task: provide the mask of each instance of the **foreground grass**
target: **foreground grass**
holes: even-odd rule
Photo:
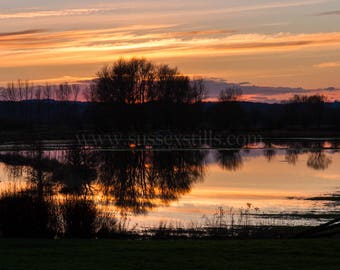
[[[0,239],[0,269],[90,269],[248,269],[340,269],[340,240],[332,239],[298,240],[240,240],[218,241],[130,241],[104,240],[38,240]]]

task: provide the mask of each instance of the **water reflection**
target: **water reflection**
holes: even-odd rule
[[[275,158],[276,152],[276,151],[272,143],[270,142],[266,142],[264,148],[266,148],[262,151],[264,151],[264,155],[266,158],[268,162],[270,162]]]
[[[186,152],[182,151],[167,151],[163,152],[157,151],[124,151],[120,152],[99,152],[91,153],[98,173],[98,182],[102,187],[105,195],[110,198],[113,198],[115,203],[119,208],[137,213],[145,213],[160,203],[165,204],[177,199],[182,195],[190,191],[193,183],[203,179],[204,171],[205,152],[201,151]]]
[[[221,150],[217,151],[217,156],[216,158],[219,165],[226,170],[232,171],[236,171],[241,169],[243,165],[243,159],[240,150]]]
[[[0,162],[4,163],[12,171],[16,171],[15,176],[21,176],[18,172],[25,168],[29,186],[25,192],[35,192],[39,198],[55,195],[92,196],[97,192],[101,192],[106,200],[113,203],[122,210],[140,214],[145,213],[160,204],[165,205],[177,199],[182,195],[190,192],[193,183],[202,180],[204,175],[206,151],[103,151],[87,150],[77,147],[71,147],[58,159],[48,159],[50,152],[45,152],[40,148],[30,152],[0,154]]]
[[[7,152],[0,153],[0,161],[12,177],[24,179],[25,185],[18,190],[9,190],[3,189],[0,198],[0,222],[5,219],[13,219],[19,223],[24,221],[10,214],[14,211],[39,229],[43,226],[36,223],[38,219],[45,224],[55,223],[59,224],[61,219],[66,225],[59,230],[86,231],[80,223],[71,228],[71,224],[77,224],[77,221],[72,221],[72,216],[76,217],[80,213],[88,213],[87,226],[94,226],[95,221],[94,206],[114,205],[120,213],[146,214],[155,208],[169,205],[173,202],[190,193],[194,185],[205,180],[207,167],[216,163],[222,170],[235,173],[247,166],[247,156],[254,154],[253,150],[244,150],[244,146],[239,146],[239,149],[225,150],[208,149],[191,151],[175,150],[162,151],[152,150],[103,151],[99,149],[91,149],[70,144],[66,149],[60,150],[46,151],[43,144],[35,144],[30,150]],[[306,162],[307,167],[317,171],[327,170],[332,165],[332,158],[324,148],[325,142],[299,142],[289,143],[285,142],[275,143],[267,142],[262,149],[258,149],[268,162],[273,162],[279,151],[284,151],[284,160],[291,165],[296,165],[301,155],[308,155]],[[52,218],[46,217],[52,210],[63,213]],[[326,142],[331,147],[338,146],[338,143]],[[43,232],[48,233],[48,225],[44,227]],[[27,212],[30,218],[26,216]]]
[[[87,149],[73,144],[61,151],[45,151],[43,145],[37,143],[30,151],[8,152],[0,154],[0,162],[4,164],[14,178],[19,178],[25,175],[31,185],[30,189],[34,188],[41,198],[46,194],[50,195],[56,193],[67,195],[91,195],[95,192],[94,185],[101,188],[104,195],[113,199],[117,206],[138,213],[143,213],[160,203],[166,204],[177,199],[182,195],[189,192],[193,184],[204,179],[205,169],[208,163],[217,163],[226,171],[239,171],[245,164],[244,155],[251,155],[251,150],[243,150],[242,146],[237,150],[216,150],[212,149],[191,151],[172,150],[166,151],[153,151],[149,150],[137,151],[106,151]],[[297,163],[300,155],[308,153],[307,167],[317,170],[326,170],[333,161],[323,148],[323,142],[300,142],[288,144],[280,144],[264,143],[263,156],[270,162],[275,158],[278,148],[285,146],[285,160],[293,166]]]
[[[286,161],[290,164],[295,165],[298,160],[299,154],[310,153],[307,161],[307,167],[317,170],[325,170],[332,164],[332,159],[325,154],[325,148],[324,150],[325,142],[307,142],[291,143],[286,151]],[[338,146],[338,142],[327,142],[329,148],[333,149],[333,151],[337,151]]]
[[[308,167],[312,168],[316,170],[324,170],[328,168],[332,161],[331,158],[327,157],[323,151],[322,150],[318,150],[316,151],[312,151],[308,159],[307,163]]]
[[[88,196],[92,194],[92,184],[97,178],[97,172],[92,163],[91,159],[90,152],[83,149],[77,146],[71,146],[64,154],[61,160],[57,166],[55,166],[50,179],[53,184],[61,186],[59,192],[63,194],[82,195]]]

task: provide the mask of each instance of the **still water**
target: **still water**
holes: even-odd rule
[[[68,197],[85,197],[95,202],[96,206],[104,212],[127,216],[130,226],[140,228],[156,226],[162,222],[185,225],[201,223],[203,219],[213,216],[217,209],[221,207],[229,211],[251,208],[258,218],[264,220],[264,215],[285,214],[289,217],[279,219],[286,224],[311,224],[321,222],[319,218],[307,219],[302,215],[307,213],[320,214],[338,211],[337,191],[340,186],[340,153],[333,142],[315,142],[285,143],[254,144],[236,149],[193,149],[169,150],[159,149],[103,150],[69,146],[60,150],[48,150],[42,145],[23,150],[18,148],[0,152],[0,194],[32,192],[42,197],[52,197],[59,200],[63,200]]]

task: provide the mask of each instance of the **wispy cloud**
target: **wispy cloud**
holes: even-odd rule
[[[340,10],[334,10],[332,11],[331,11],[319,13],[315,14],[318,16],[323,16],[336,15],[340,15]]]
[[[303,0],[305,1],[301,1],[287,2],[289,1],[281,2],[277,2],[264,4],[252,5],[242,6],[229,8],[206,11],[206,12],[211,13],[225,13],[242,12],[246,12],[262,10],[273,9],[283,8],[298,7],[321,4],[329,1],[327,0]]]
[[[274,23],[268,23],[260,24],[260,26],[270,27],[275,26],[284,26],[292,24],[289,22],[276,22]]]
[[[188,4],[178,1],[167,3],[162,3],[163,10],[159,10],[159,4],[154,1],[147,1],[142,3],[134,2],[133,4],[125,3],[119,3],[100,5],[96,4],[86,8],[60,9],[50,10],[39,9],[35,10],[23,10],[8,12],[4,12],[0,13],[0,20],[13,19],[32,19],[42,17],[78,16],[82,16],[105,13],[109,14],[113,13],[120,18],[125,17],[133,12],[136,15],[144,15],[146,14],[154,16],[167,16],[198,15],[202,14],[206,15],[225,14],[235,13],[250,12],[283,8],[299,7],[322,4],[330,0],[301,0],[297,1],[273,2],[264,4],[244,5],[229,7],[212,5],[208,3],[193,3],[193,1],[189,1]]]
[[[18,36],[29,35],[34,34],[41,33],[45,30],[39,29],[31,29],[29,30],[13,32],[10,32],[0,33],[0,37],[7,37]]]
[[[113,11],[115,9],[111,8],[89,8],[87,9],[75,9],[53,10],[42,10],[32,11],[22,12],[4,13],[0,13],[0,19],[26,19],[42,17],[46,17],[65,16],[84,15],[95,14],[105,12]]]
[[[214,55],[219,56],[256,54],[305,49],[315,49],[319,51],[325,48],[340,46],[340,32],[305,34],[279,33],[275,34],[240,34],[228,29],[205,29],[193,31],[176,31],[177,27],[166,25],[143,25],[118,28],[94,30],[81,30],[52,32],[37,30],[32,30],[0,34],[0,55],[2,59],[0,66],[36,64],[47,64],[68,63],[77,64],[87,62],[108,62],[121,55],[130,56],[143,55],[151,58],[184,57],[189,56],[201,57]]]
[[[340,67],[340,61],[336,61],[338,62],[328,62],[320,63],[316,65],[314,65],[314,67],[319,68],[333,68]]]

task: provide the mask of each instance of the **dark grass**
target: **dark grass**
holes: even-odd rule
[[[340,239],[277,240],[240,240],[218,241],[169,241],[129,241],[107,240],[28,240],[0,239],[0,269],[90,269],[248,269],[340,269]]]

